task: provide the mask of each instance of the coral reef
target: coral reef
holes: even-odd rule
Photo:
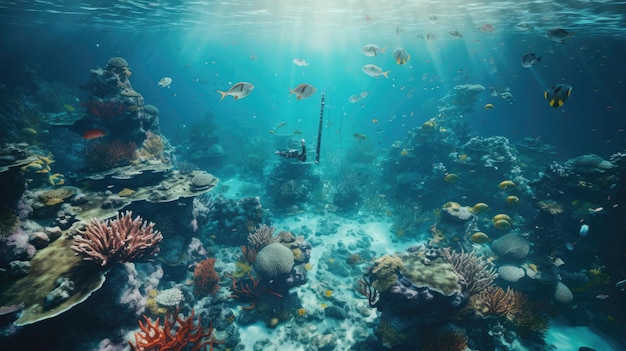
[[[140,332],[135,333],[135,342],[129,341],[131,350],[138,351],[165,350],[182,350],[197,351],[204,350],[207,345],[212,345],[217,342],[212,338],[213,330],[212,323],[207,328],[203,325],[200,316],[196,322],[193,309],[189,317],[180,317],[178,311],[163,318],[163,324],[159,325],[160,319],[153,321],[148,317],[144,315],[145,324],[138,320]]]
[[[79,234],[74,236],[74,243],[71,247],[73,251],[82,256],[84,260],[92,261],[103,267],[119,263],[129,262],[146,259],[159,252],[158,244],[163,238],[160,232],[153,229],[154,223],[144,221],[139,215],[132,219],[132,212],[128,210],[125,214],[119,215],[114,219],[103,221],[93,219],[83,230],[79,230]]]

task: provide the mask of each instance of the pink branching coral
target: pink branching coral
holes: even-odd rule
[[[143,221],[139,215],[133,220],[131,211],[126,211],[122,216],[119,212],[115,219],[100,221],[93,218],[86,227],[74,239],[74,243],[71,247],[77,255],[82,255],[84,260],[94,261],[103,267],[115,264],[143,260],[160,251],[158,245],[163,238],[161,233],[153,228],[155,224],[151,222]]]

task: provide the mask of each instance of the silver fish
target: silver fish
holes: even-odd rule
[[[301,84],[296,87],[297,88],[291,89],[290,90],[290,95],[295,94],[296,95],[298,100],[312,96],[316,91],[316,89],[314,86],[307,84]]]
[[[521,59],[521,63],[522,67],[526,68],[530,68],[536,62],[541,62],[541,60],[542,56],[537,57],[534,53],[527,53],[523,55]]]
[[[377,56],[379,52],[380,53],[384,53],[386,49],[384,48],[382,49],[378,46],[373,44],[369,44],[367,45],[366,45],[361,48],[361,52],[366,56]]]
[[[384,71],[379,67],[375,65],[371,64],[367,64],[362,67],[363,72],[368,75],[372,77],[377,78],[382,75],[389,79],[388,74],[391,71]]]
[[[552,41],[559,43],[563,43],[564,39],[570,38],[572,35],[565,30],[561,28],[555,28],[557,29],[552,29],[547,31],[545,34],[546,38]]]
[[[217,90],[217,93],[221,94],[221,101],[228,95],[233,96],[235,100],[241,99],[247,97],[251,93],[254,88],[253,84],[245,82],[238,82],[232,86],[229,90],[225,92],[223,91]]]

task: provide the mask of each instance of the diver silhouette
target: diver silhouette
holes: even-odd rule
[[[306,151],[305,140],[301,138],[301,152],[296,149],[291,149],[284,151],[277,150],[275,153],[276,155],[287,158],[293,158],[297,159],[302,162],[306,162]]]

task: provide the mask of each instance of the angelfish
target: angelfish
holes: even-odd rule
[[[218,90],[216,92],[222,95],[220,100],[223,100],[227,95],[233,96],[235,100],[241,99],[247,97],[251,93],[254,88],[253,84],[245,82],[240,82],[235,84],[226,92]]]
[[[565,102],[570,95],[573,88],[571,85],[565,84],[559,84],[552,87],[548,90],[544,92],[544,97],[549,103],[551,107],[558,108],[563,106]]]
[[[401,48],[395,48],[393,52],[393,56],[397,64],[402,65],[409,61],[410,57],[411,57],[406,50],[407,49]]]

